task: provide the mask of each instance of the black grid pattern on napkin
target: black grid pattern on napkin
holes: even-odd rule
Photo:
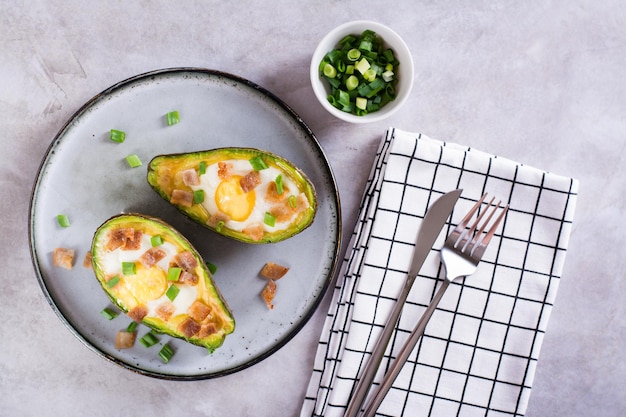
[[[339,366],[343,360],[357,363],[359,369],[366,363],[371,347],[370,338],[377,336],[383,322],[375,317],[379,306],[393,303],[395,288],[385,289],[390,276],[401,277],[408,271],[389,261],[399,247],[402,254],[413,245],[410,233],[399,233],[402,221],[397,221],[395,230],[377,230],[372,224],[376,217],[391,215],[400,219],[407,216],[419,224],[425,213],[415,212],[415,206],[426,208],[440,195],[454,188],[464,188],[464,193],[454,212],[446,234],[486,189],[512,205],[500,233],[492,243],[475,276],[452,284],[440,304],[415,351],[379,410],[379,415],[444,416],[471,416],[524,415],[541,343],[556,291],[574,209],[567,206],[576,194],[573,180],[565,190],[561,184],[552,184],[544,172],[540,179],[529,178],[525,168],[516,164],[499,164],[497,158],[474,158],[470,149],[452,152],[449,160],[444,143],[435,153],[421,152],[419,138],[411,151],[387,152],[396,131],[390,130],[380,148],[361,206],[362,215],[352,237],[354,249],[345,259],[342,279],[338,281],[333,301],[339,308],[329,313],[328,339],[321,340],[319,353],[324,353],[323,367],[314,369],[312,381],[319,382],[317,393],[306,398],[317,405],[311,415],[342,415],[347,399],[331,397],[333,389],[345,391],[354,385],[355,372],[342,375]],[[381,368],[381,373],[387,367],[434,294],[445,272],[438,258],[438,250],[433,250],[421,272],[406,306]],[[407,164],[406,176],[402,178],[384,177],[386,164]],[[558,216],[542,212],[542,201],[561,204],[562,209]],[[373,307],[354,315],[354,300]],[[411,178],[411,164],[420,164],[420,178]],[[358,285],[358,279],[367,279],[377,275],[374,285]],[[348,328],[353,333],[362,335],[349,343],[346,332]],[[420,204],[405,204],[412,195]],[[516,253],[514,257],[500,256],[504,253]]]
[[[314,395],[307,394],[302,414],[306,415],[323,416],[332,388],[331,384],[335,377],[340,363],[340,353],[344,346],[348,333],[346,328],[349,321],[352,304],[350,300],[356,278],[350,271],[359,263],[359,256],[366,248],[360,245],[364,242],[369,231],[367,226],[371,223],[373,213],[376,207],[378,194],[376,187],[384,172],[385,160],[391,143],[389,134],[378,148],[373,166],[365,186],[365,191],[359,207],[359,217],[351,236],[347,251],[343,260],[338,279],[335,285],[330,309],[327,316],[320,340],[315,363],[322,363],[322,367],[315,367],[313,371],[310,386],[316,387]],[[321,408],[323,411],[306,411],[307,405],[311,408]]]

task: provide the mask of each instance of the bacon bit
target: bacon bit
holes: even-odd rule
[[[275,218],[277,222],[285,222],[291,219],[295,213],[295,210],[290,207],[286,201],[284,204],[273,205],[270,209],[270,214]]]
[[[129,348],[133,347],[135,342],[136,336],[136,332],[120,331],[116,334],[115,347],[117,349],[122,349]]]
[[[258,241],[262,239],[264,232],[263,226],[261,224],[257,224],[255,225],[251,225],[243,229],[242,232],[252,240],[254,241]]]
[[[202,302],[197,300],[195,300],[188,309],[187,312],[192,319],[198,322],[202,321],[208,316],[211,311],[211,308]]]
[[[275,295],[276,289],[276,284],[273,280],[269,280],[268,282],[262,291],[261,296],[266,303],[269,309],[272,310],[274,307],[273,303],[272,303]]]
[[[183,270],[188,271],[192,271],[198,266],[198,262],[192,253],[188,251],[184,251],[176,255],[175,260],[178,266],[180,266]]]
[[[276,183],[273,181],[268,184],[266,195],[265,198],[268,202],[276,203],[284,201],[288,196],[289,190],[287,186],[283,185],[283,194],[278,194]]]
[[[130,227],[128,228],[120,228],[113,230],[109,233],[109,240],[107,241],[106,248],[109,251],[113,251],[117,249],[126,250],[135,250],[141,247],[141,243],[142,231]]]
[[[93,268],[92,259],[92,254],[91,252],[87,252],[85,255],[83,262],[83,267],[92,269]]]
[[[194,286],[198,284],[199,280],[198,276],[194,273],[187,271],[182,271],[178,279],[178,282],[192,286]]]
[[[148,310],[146,306],[142,305],[137,305],[137,306],[130,310],[127,314],[131,319],[139,323],[143,320],[144,317],[148,314]]]
[[[166,301],[162,303],[156,308],[156,313],[158,317],[159,317],[165,321],[168,321],[174,312],[175,310],[174,304],[168,301]]]
[[[224,222],[224,223],[229,220],[229,218],[226,214],[219,212],[218,212],[212,215],[211,216],[207,222],[208,225],[214,228],[216,227],[219,222]]]
[[[106,248],[109,251],[113,251],[120,248],[123,250],[127,249],[127,245],[132,243],[136,237],[136,233],[135,228],[121,228],[115,229],[109,232]]]
[[[172,191],[172,194],[170,200],[170,204],[178,205],[186,207],[191,207],[193,204],[193,193],[188,191],[176,189]]]
[[[192,168],[193,169],[188,169],[181,172],[183,183],[188,186],[196,186],[200,184],[200,179],[198,174],[196,170]]]
[[[191,318],[192,317],[187,317],[178,327],[178,331],[184,335],[185,337],[189,338],[193,336],[199,332],[202,326]]]
[[[310,206],[308,199],[304,193],[300,193],[296,198],[296,211],[301,212],[309,208]]]
[[[166,252],[159,248],[154,247],[150,248],[139,257],[139,261],[143,264],[145,268],[150,268],[156,264],[166,256]]]
[[[64,268],[70,270],[72,269],[75,251],[71,249],[61,248],[55,248],[53,254],[53,265],[55,266]]]
[[[231,163],[223,162],[218,162],[218,177],[222,180],[226,180],[231,177],[233,165]]]
[[[129,239],[127,239],[124,246],[121,250],[135,250],[140,249],[141,245],[142,231],[137,229],[130,229],[133,230],[133,237]]]
[[[261,176],[260,172],[256,171],[252,171],[242,177],[240,181],[240,185],[243,191],[247,193],[252,190],[257,186],[261,184]]]
[[[207,323],[201,325],[201,328],[197,335],[199,338],[203,338],[208,336],[217,332],[217,326],[213,323]]]
[[[283,277],[289,270],[289,268],[273,262],[267,262],[264,266],[260,272],[262,276],[271,280],[277,280]]]

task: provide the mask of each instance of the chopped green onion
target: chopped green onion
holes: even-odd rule
[[[375,69],[374,69],[370,67],[370,68],[366,70],[363,74],[363,77],[368,81],[374,81],[376,78],[376,74],[377,76]]]
[[[199,170],[198,168],[199,174],[200,175],[204,175],[206,172],[206,168],[207,166],[205,161],[201,161],[199,164]]]
[[[356,107],[362,110],[365,110],[367,105],[367,99],[362,97],[357,97],[356,100]]]
[[[258,156],[254,157],[249,161],[252,167],[255,171],[258,171],[263,170],[268,168],[268,166],[259,154]]]
[[[110,140],[117,143],[121,143],[124,142],[125,138],[125,132],[118,130],[114,129],[110,129]]]
[[[135,275],[136,273],[136,264],[133,262],[122,262],[122,271],[124,275]]]
[[[356,61],[361,57],[361,53],[358,49],[354,48],[352,49],[350,49],[347,54],[347,57],[349,61]]]
[[[370,64],[368,60],[364,57],[355,65],[355,67],[361,74],[365,74],[366,71],[369,70],[371,65]]]
[[[135,154],[131,154],[133,155],[128,155],[126,158],[126,160],[128,164],[131,168],[135,168],[141,166],[142,164],[141,159]]]
[[[166,296],[171,300],[169,301],[174,301],[180,291],[180,288],[174,285],[170,285],[170,286],[166,292]]]
[[[193,193],[193,204],[199,204],[203,202],[205,198],[204,190],[195,190]]]
[[[290,207],[295,209],[297,207],[297,203],[296,196],[294,195],[292,195],[288,197],[288,203]]]
[[[178,267],[170,267],[167,274],[167,280],[170,281],[178,281],[179,278],[182,272],[182,268]]]
[[[276,226],[275,225],[276,218],[271,214],[268,212],[267,211],[264,215],[264,223],[269,226],[272,227]]]
[[[169,112],[166,115],[167,125],[170,126],[180,123],[180,119],[179,112],[176,110]]]
[[[354,75],[350,75],[346,80],[345,82],[346,88],[349,90],[347,91],[351,91],[353,90],[358,86],[359,82],[358,78]]]
[[[173,348],[169,346],[169,344],[165,343],[162,347],[158,354],[161,359],[164,363],[168,363],[173,356],[174,352]]]
[[[367,39],[363,39],[360,43],[358,48],[364,51],[372,51],[372,47],[373,47],[371,40]]]
[[[349,106],[350,104],[350,97],[349,93],[346,92],[341,90],[338,90],[338,94],[339,94],[338,98],[338,102],[343,105],[345,106]]]
[[[127,325],[126,331],[130,333],[134,332],[138,326],[138,323],[135,321],[131,321],[128,326]]]
[[[57,215],[57,221],[60,227],[64,227],[65,228],[70,226],[70,222],[68,216],[64,214],[61,214]]]
[[[158,343],[159,339],[151,332],[147,332],[140,340],[141,344],[145,347],[148,348]]]
[[[119,283],[120,279],[120,277],[116,275],[106,282],[106,284],[108,288],[112,288]]]
[[[211,274],[215,274],[217,270],[218,269],[216,265],[215,265],[210,262],[205,262],[207,267],[209,270]]]
[[[386,62],[388,62],[388,64],[389,66],[390,64],[392,69],[395,61],[396,61],[395,56],[392,50],[390,49],[385,49],[387,50],[383,51],[383,57]],[[391,68],[386,68],[389,69]]]
[[[221,232],[223,227],[224,227],[225,223],[224,221],[218,221],[215,228],[217,232]]]
[[[395,99],[395,86],[398,81],[397,76],[399,63],[392,50],[386,47],[382,39],[374,32],[370,30],[364,30],[360,36],[350,35],[345,36],[334,49],[326,54],[320,62],[318,69],[321,78],[329,84],[330,91],[327,97],[329,103],[340,110],[357,115],[364,115],[378,110],[391,101]],[[358,97],[367,99],[366,105],[362,98],[357,101]]]
[[[107,307],[101,311],[101,315],[103,315],[106,319],[111,320],[112,320],[117,317],[119,313]]]
[[[283,182],[283,178],[282,174],[280,174],[276,177],[275,181],[277,193],[278,195],[282,195],[284,191]]]
[[[323,69],[323,73],[325,77],[330,78],[335,78],[337,75],[337,70],[334,66],[329,63],[326,63]]]
[[[161,236],[160,235],[156,235],[151,237],[151,245],[154,247],[159,246],[163,244],[163,240]]]

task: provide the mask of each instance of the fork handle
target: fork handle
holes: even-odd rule
[[[400,316],[402,309],[414,282],[417,274],[409,274],[407,279],[390,315],[380,337],[377,341],[369,359],[357,383],[345,413],[343,417],[357,417],[369,391],[379,366],[382,361],[385,351],[393,333]]]
[[[446,278],[418,322],[392,364],[377,390],[375,390],[373,396],[366,406],[364,412],[363,417],[373,417],[407,360],[417,343],[419,339],[423,334],[426,326],[430,319],[438,304],[449,285],[450,282]]]

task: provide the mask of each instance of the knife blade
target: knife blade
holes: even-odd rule
[[[412,286],[424,262],[453,209],[462,191],[461,188],[447,193],[440,197],[429,207],[422,222],[417,236],[409,270],[405,282],[388,320],[354,389],[344,417],[356,417],[359,412],[368,393],[381,362],[390,339]]]

